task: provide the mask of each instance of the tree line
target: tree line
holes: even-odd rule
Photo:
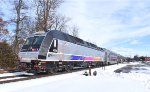
[[[126,59],[128,62],[139,61],[150,61],[150,57],[146,56],[133,55],[135,56],[131,58],[132,57],[126,57]]]

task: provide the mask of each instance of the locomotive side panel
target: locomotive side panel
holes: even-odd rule
[[[60,40],[58,40],[58,49],[57,53],[52,52],[48,52],[47,57],[47,61],[52,61],[52,60],[56,61],[54,60],[58,61],[56,60],[61,61],[99,61],[103,62],[104,60],[104,52],[89,48],[87,48],[87,47],[72,43]]]

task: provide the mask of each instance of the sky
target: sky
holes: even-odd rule
[[[150,5],[150,0],[64,0],[64,3],[59,7],[58,12],[66,16],[71,18],[71,22],[70,25],[72,24],[76,24],[79,28],[79,37],[83,39],[84,40],[89,41],[95,43],[99,46],[116,52],[122,55],[131,57],[135,55],[139,55],[150,56],[150,40],[150,8],[149,3]]]

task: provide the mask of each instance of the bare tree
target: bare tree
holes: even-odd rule
[[[55,15],[54,20],[53,18],[54,22],[52,26],[52,29],[57,30],[64,31],[62,32],[67,32],[67,28],[66,30],[67,26],[67,22],[71,21],[70,20],[70,18],[63,16],[59,15]]]
[[[9,42],[13,45],[13,48],[15,52],[18,52],[18,48],[20,41],[21,40],[26,38],[27,36],[28,38],[28,34],[32,33],[33,29],[34,27],[35,29],[35,24],[33,20],[31,9],[33,9],[30,7],[34,7],[32,6],[33,4],[33,0],[1,0],[0,3],[7,5],[10,5],[10,7],[6,8],[9,13],[10,15],[11,13],[11,16],[9,15],[5,12],[4,13],[4,8],[2,7],[0,7],[0,12],[1,10],[0,15],[2,11],[2,15],[0,16],[4,16],[8,18],[7,19],[6,23],[9,27],[10,26],[14,28],[10,30],[14,30],[14,33],[16,34],[11,34],[11,31],[9,37],[11,38]],[[29,10],[30,9],[30,12]]]
[[[0,41],[7,41],[8,35],[9,37],[9,33],[8,29],[5,28],[7,24],[7,21],[4,21],[1,17],[0,19]]]
[[[37,17],[36,20],[37,20],[36,23],[36,30],[38,31],[42,31],[48,29],[48,26],[51,30],[51,28],[54,23],[53,19],[55,15],[56,11],[56,10],[62,2],[62,0],[37,0],[35,1],[37,9],[36,10]]]
[[[71,29],[71,31],[72,33],[70,34],[76,37],[80,36],[79,35],[78,30],[79,32],[79,30],[78,26],[74,25],[73,25]]]
[[[28,8],[24,1],[25,0],[14,0],[13,2],[15,14],[16,15],[14,20],[13,18],[12,20],[16,25],[15,33],[14,48],[15,53],[18,53],[19,47],[19,34],[21,31],[22,30],[21,25],[23,21],[27,19],[27,17],[25,13],[23,11],[27,10]]]
[[[35,31],[35,24],[34,20],[33,20],[28,17],[26,20],[22,21],[20,26],[21,28],[19,35],[20,38],[24,39],[26,39],[27,36],[28,38],[28,35],[34,33]],[[20,37],[20,36],[21,36],[22,37]]]

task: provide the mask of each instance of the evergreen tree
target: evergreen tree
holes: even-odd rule
[[[0,67],[3,68],[8,68],[9,67],[14,68],[17,63],[18,56],[17,58],[17,56],[14,52],[13,54],[12,47],[10,45],[5,42],[0,42]]]

